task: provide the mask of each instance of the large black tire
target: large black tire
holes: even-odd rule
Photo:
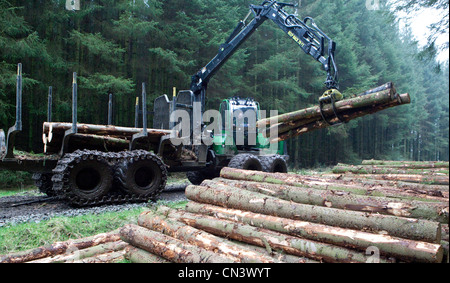
[[[288,171],[288,167],[286,161],[282,156],[278,155],[273,155],[275,156],[261,156],[260,158],[263,169],[264,172],[275,173],[287,173]]]
[[[238,154],[231,159],[228,165],[228,167],[239,169],[257,171],[262,171],[263,169],[262,165],[260,161],[255,155],[249,154]]]
[[[194,185],[199,185],[206,179],[208,179],[206,175],[203,171],[191,171],[186,173],[186,176],[190,182]]]
[[[56,196],[55,195],[55,193],[52,188],[53,187],[52,176],[54,174],[46,173],[34,173],[32,177],[34,181],[40,192],[45,194],[50,197]]]
[[[166,184],[168,172],[166,167],[161,159],[156,155],[150,152],[139,150],[133,152],[131,157],[120,163],[116,169],[117,178],[120,183],[126,192],[139,197],[149,197],[156,198],[164,189]]]
[[[89,200],[99,198],[107,194],[112,187],[113,179],[113,172],[106,160],[98,159],[89,159],[87,160],[80,160],[80,162],[74,165],[69,174],[70,194],[79,198]]]

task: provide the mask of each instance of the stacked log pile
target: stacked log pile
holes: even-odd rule
[[[63,242],[57,242],[53,244],[25,251],[0,256],[0,263],[110,263],[124,260],[125,249],[128,245],[120,239],[119,230],[108,233],[104,233],[82,239],[70,240]]]
[[[362,164],[357,166],[344,164],[339,164],[333,168],[333,173],[338,174],[353,174],[352,177],[359,177],[369,179],[402,181],[425,184],[445,185],[449,186],[449,162],[432,162],[390,161],[364,160]]]
[[[340,123],[346,123],[352,120],[390,108],[401,105],[409,104],[411,101],[409,94],[397,94],[392,81],[382,86],[367,91],[354,97],[335,102],[334,107],[331,103],[323,105],[322,110],[320,106],[316,106],[285,114],[261,120],[257,122],[257,126],[264,136],[268,138],[271,143],[283,141],[310,132],[314,130],[328,127],[332,124]]]
[[[124,259],[138,263],[283,263],[316,263],[415,262],[438,263],[448,259],[449,223],[449,187],[445,185],[362,178],[352,178],[358,174],[303,175],[249,171],[223,167],[220,178],[206,180],[199,186],[187,186],[185,195],[189,200],[185,209],[175,209],[164,206],[159,206],[140,215],[136,224],[126,225],[116,231],[83,239],[59,243],[27,251],[0,257],[0,262],[115,262]],[[442,168],[436,162],[426,168]],[[394,166],[408,167],[404,164],[390,165]]]
[[[89,149],[107,151],[120,151],[128,149],[133,135],[143,132],[143,128],[136,128],[112,126],[88,124],[83,124],[79,123],[77,126],[77,134],[71,136],[69,146],[85,149]],[[69,123],[45,122],[43,125],[43,134],[42,138],[44,146],[44,152],[48,154],[58,153],[61,148],[65,132],[71,128],[73,124]],[[171,133],[169,130],[147,129],[148,135],[147,139],[139,142],[145,142],[147,147],[152,143],[159,144],[160,138]]]
[[[305,176],[292,174],[270,173],[223,168],[220,179],[206,180],[199,186],[187,186],[186,195],[189,201],[184,211],[161,206],[155,210],[141,213],[137,225],[128,225],[122,228],[120,233],[123,240],[134,247],[127,249],[126,258],[133,262],[176,262],[180,263],[203,262],[370,262],[424,262],[435,263],[443,261],[446,242],[448,251],[448,186],[447,195],[433,196],[427,192],[436,191],[445,192],[444,188],[431,185],[411,188],[384,183],[376,185],[339,179],[334,176]]]

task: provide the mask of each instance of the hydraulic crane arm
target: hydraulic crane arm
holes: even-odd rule
[[[207,85],[209,81],[221,67],[234,53],[245,40],[249,38],[258,27],[268,19],[270,19],[275,23],[290,37],[298,44],[305,53],[310,55],[316,60],[322,64],[327,74],[327,78],[325,84],[328,89],[338,89],[338,72],[334,57],[336,47],[336,43],[329,38],[326,34],[319,29],[312,18],[308,17],[302,21],[294,15],[287,13],[283,8],[287,6],[294,6],[293,4],[281,3],[277,1],[265,1],[260,5],[250,5],[250,11],[244,20],[240,21],[235,29],[223,45],[221,45],[218,54],[204,67],[192,77],[191,86],[191,90],[203,104],[205,100]],[[254,17],[248,24],[246,22],[252,13]]]

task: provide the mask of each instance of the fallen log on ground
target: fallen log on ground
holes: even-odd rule
[[[377,234],[308,222],[267,215],[234,209],[225,208],[191,201],[186,205],[186,211],[192,213],[201,214],[227,220],[241,222],[253,226],[267,229],[320,242],[328,243],[353,249],[357,249],[363,251],[370,247],[377,247],[382,255],[389,256],[406,261],[421,262],[442,262],[443,251],[441,245],[390,236],[382,234]]]
[[[229,180],[221,178],[211,180],[206,180],[200,185],[214,188],[216,184],[222,184],[264,194],[282,199],[299,203],[349,210],[376,213],[437,221],[443,223],[448,223],[449,219],[448,214],[449,203],[438,203],[403,200],[350,194],[342,191],[320,190],[290,186],[256,182],[240,181]]]
[[[130,224],[120,228],[120,233],[122,240],[134,246],[142,249],[175,263],[231,263],[234,261],[228,257],[221,255],[181,241],[161,233],[150,230],[146,228],[131,224]]]
[[[361,252],[333,245],[292,236],[284,234],[267,229],[255,227],[237,222],[210,217],[200,214],[195,214],[183,211],[179,211],[163,207],[159,207],[158,212],[185,223],[191,226],[215,235],[266,248],[270,253],[274,250],[280,250],[286,253],[323,262],[341,262],[354,263],[358,262],[363,263],[367,261],[367,257]],[[151,221],[147,215],[142,216],[147,221]],[[382,258],[380,262],[393,262]],[[312,262],[305,260],[303,262]]]
[[[26,251],[14,253],[6,255],[0,257],[0,263],[21,263],[48,257],[64,253],[69,250],[79,250],[109,242],[114,242],[120,240],[120,237],[117,230],[109,233],[105,233],[81,239],[71,240],[63,242],[57,242],[53,244],[33,249]]]
[[[440,223],[421,219],[416,219],[377,214],[370,214],[361,212],[331,208],[295,203],[283,200],[258,193],[237,189],[231,186],[219,185],[213,189],[199,186],[188,186],[186,189],[186,196],[189,200],[230,208],[244,210],[252,212],[293,219],[352,229],[377,232],[383,231],[393,236],[433,243],[439,243],[441,239],[441,228]]]

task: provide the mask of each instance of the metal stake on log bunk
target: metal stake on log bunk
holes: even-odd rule
[[[65,154],[68,147],[68,142],[71,136],[75,135],[78,131],[77,130],[77,74],[75,71],[73,74],[72,96],[72,125],[71,129],[67,130],[64,135],[63,141],[60,153],[61,156]]]
[[[130,147],[129,150],[131,151],[135,148],[136,144],[139,139],[148,137],[147,124],[147,109],[146,96],[146,92],[145,83],[142,83],[142,113],[143,125],[143,129],[140,133],[133,135],[130,143]]]
[[[16,88],[16,120],[15,125],[11,127],[8,131],[7,137],[6,150],[5,158],[14,158],[13,148],[16,134],[22,131],[22,86],[23,88],[22,81],[23,83],[22,76],[22,64],[19,62],[17,71]]]

